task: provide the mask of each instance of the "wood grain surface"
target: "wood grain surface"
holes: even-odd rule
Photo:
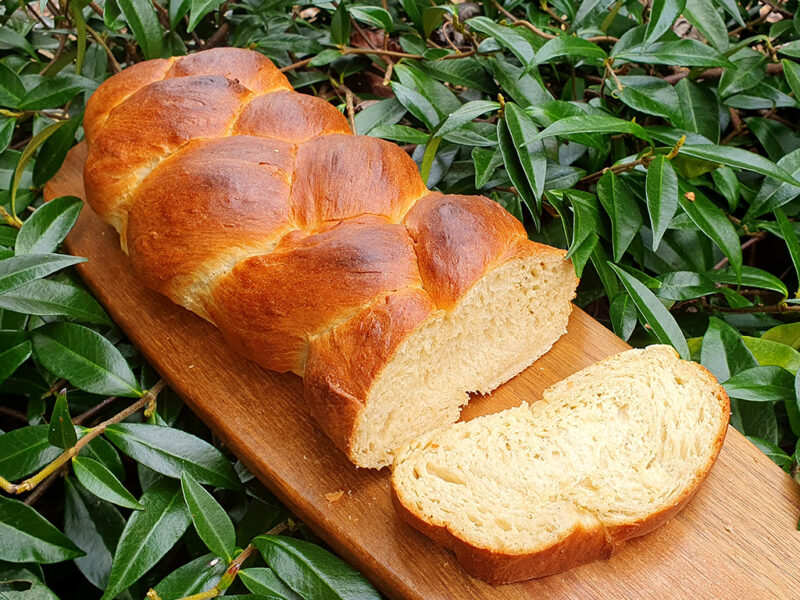
[[[301,380],[293,375],[268,372],[232,353],[213,326],[142,286],[136,280],[114,232],[85,206],[78,222],[65,243],[70,252],[90,259],[77,267],[84,280],[145,357],[254,474],[322,538],[357,567],[389,598],[424,600],[453,599],[676,599],[797,599],[800,595],[797,577],[800,563],[800,532],[796,531],[800,487],[732,427],[717,463],[701,490],[685,511],[652,534],[627,543],[616,556],[554,576],[518,584],[494,587],[466,575],[450,554],[397,519],[390,501],[388,471],[357,470],[320,432],[304,408]],[[629,346],[576,307],[565,336],[542,359],[490,395],[474,398],[463,414],[464,420],[540,398],[543,388],[598,360]],[[83,196],[82,172],[85,150],[82,144],[71,151],[65,165],[45,189],[46,200],[67,194]],[[340,500],[329,503],[326,493],[345,491]]]

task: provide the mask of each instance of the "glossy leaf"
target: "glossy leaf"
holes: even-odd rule
[[[781,209],[776,209],[774,212],[782,235],[787,246],[798,281],[800,281],[800,241],[798,241],[798,236],[785,214]],[[800,294],[800,289],[797,290],[796,295]]]
[[[616,59],[622,59],[641,64],[671,65],[699,67],[729,67],[733,64],[721,54],[712,48],[696,40],[690,39],[681,39],[683,40],[654,43],[646,47],[633,48],[616,54]]]
[[[784,68],[784,75],[795,97],[796,98],[800,98],[800,66],[797,62],[791,61],[787,59],[783,59],[781,62]]]
[[[48,433],[48,439],[52,445],[64,449],[72,448],[77,442],[77,435],[69,413],[66,391],[58,393],[51,416]]]
[[[609,263],[610,267],[615,271],[634,303],[638,311],[650,329],[661,343],[673,345],[683,359],[689,359],[689,352],[685,337],[674,318],[655,295],[648,288],[632,275],[616,265]]]
[[[775,326],[764,333],[761,337],[762,340],[768,340],[787,345],[796,350],[800,349],[800,322],[788,323]]]
[[[18,369],[30,356],[32,352],[32,347],[27,333],[22,331],[6,331],[0,330],[0,385]]]
[[[413,89],[392,81],[392,88],[399,102],[410,112],[427,126],[430,131],[434,130],[439,123],[440,118],[438,112],[430,101],[418,92]]]
[[[0,294],[16,289],[30,282],[44,277],[72,265],[86,261],[82,258],[56,254],[43,254],[41,255],[23,255],[0,259]]]
[[[717,145],[685,145],[680,150],[681,154],[767,175],[787,183],[800,186],[800,182],[785,170],[771,161],[757,154],[739,148]]]
[[[544,184],[546,176],[547,160],[543,143],[537,140],[538,129],[532,119],[516,104],[508,103],[505,108],[506,123],[513,143],[517,153],[517,157],[527,179],[529,187],[533,193],[537,203],[537,212],[541,212],[541,196],[544,190]]]
[[[64,508],[64,532],[86,555],[75,559],[75,564],[88,581],[101,590],[106,587],[111,567],[113,554],[126,521],[114,506],[90,494],[71,478],[66,478],[65,483],[66,502]]]
[[[508,128],[508,125],[505,118],[500,118],[497,123],[497,127],[498,143],[506,171],[515,189],[524,203],[530,208],[530,211],[534,218],[538,218],[538,212],[536,208],[536,201],[524,170],[519,160],[519,156]]]
[[[290,588],[278,578],[272,569],[266,568],[255,567],[241,570],[239,576],[242,582],[249,590],[255,594],[260,594],[279,599],[294,600],[301,600],[301,596],[298,595]]]
[[[534,62],[535,54],[532,46],[524,36],[513,28],[500,25],[491,20],[486,17],[480,16],[471,18],[467,21],[467,25],[473,30],[496,39],[498,43],[509,50],[521,61],[523,65],[527,66]]]
[[[644,43],[647,45],[658,40],[661,36],[669,30],[686,5],[686,0],[653,0],[650,9],[650,16],[647,25]]]
[[[338,46],[349,45],[351,31],[350,18],[344,2],[339,2],[331,20],[331,41]]]
[[[791,429],[794,434],[800,436],[800,371],[799,369],[795,376],[794,388],[795,392],[793,396],[787,396],[785,399],[785,406]]]
[[[190,473],[198,482],[234,490],[240,487],[238,478],[230,464],[218,450],[203,440],[186,432],[175,429],[147,424],[121,423],[107,427],[105,435],[121,451],[140,463],[168,477],[180,478],[184,471]]]
[[[499,110],[500,104],[493,101],[484,101],[482,100],[469,102],[465,104],[460,108],[449,115],[436,132],[436,136],[443,136],[448,133],[457,129],[469,121],[488,112]]]
[[[0,560],[15,562],[31,562],[45,564],[60,562],[81,556],[82,552],[75,544],[34,509],[17,500],[0,496],[0,546]]]
[[[653,235],[652,247],[655,252],[658,247],[661,239],[677,210],[679,193],[677,176],[669,160],[660,154],[649,164],[646,181],[646,194],[647,204]]]
[[[756,359],[747,347],[741,335],[729,325],[719,318],[709,317],[709,325],[703,338],[701,353],[701,362],[719,381],[724,383],[733,375],[758,366]]]
[[[618,295],[610,302],[609,314],[615,333],[626,342],[634,331],[637,320],[636,308],[629,294],[623,293]]]
[[[213,553],[224,558],[228,562],[232,561],[235,544],[235,533],[233,524],[227,514],[214,497],[199,484],[187,471],[181,475],[181,484],[183,496],[190,513],[193,524],[199,536],[208,549]]]
[[[15,251],[17,255],[34,254],[45,254],[53,252],[58,246],[75,223],[84,204],[80,199],[73,196],[63,196],[44,204],[31,215],[24,223],[16,239]]]
[[[372,6],[351,6],[349,10],[350,14],[354,19],[367,25],[391,32],[392,28],[392,18],[390,13],[386,10],[380,7]]]
[[[223,4],[224,0],[191,0],[190,4],[189,21],[187,29],[188,32],[193,31],[202,19],[208,14]]]
[[[116,0],[119,7],[146,59],[152,59],[160,57],[162,49],[162,31],[155,8],[149,0]]]
[[[33,184],[38,185],[43,185],[56,174],[63,163],[67,153],[73,145],[76,134],[82,122],[81,117],[74,117],[56,131],[43,143],[37,156],[33,171]]]
[[[369,135],[373,137],[377,137],[391,140],[402,143],[415,144],[426,144],[430,139],[430,135],[422,131],[402,125],[379,125],[370,130]]]
[[[771,177],[767,177],[763,181],[744,218],[746,220],[751,220],[783,206],[800,195],[800,183],[795,184],[783,182]],[[779,160],[776,164],[800,182],[800,148],[788,154]]]
[[[227,568],[226,564],[222,559],[211,554],[205,554],[181,566],[173,571],[154,587],[159,596],[165,599],[182,598],[206,591],[212,588],[220,578]],[[245,570],[239,572],[240,578]],[[229,594],[224,598],[230,598]]]
[[[79,456],[72,459],[72,463],[76,478],[87,490],[99,498],[120,506],[140,511],[144,508],[107,467],[92,458]]]
[[[597,195],[603,207],[608,214],[611,222],[613,255],[616,262],[620,260],[642,225],[642,216],[635,199],[623,181],[613,171],[609,170],[599,180],[597,186]]]
[[[48,439],[48,425],[32,425],[12,430],[0,435],[0,475],[6,479],[12,481],[28,476],[46,465],[60,455],[62,451],[58,448],[51,445]]]
[[[721,52],[725,52],[729,47],[728,32],[725,22],[715,7],[710,0],[687,0],[683,13],[687,19],[706,39],[712,45]]]
[[[678,201],[685,212],[698,228],[710,238],[722,251],[729,260],[736,274],[740,275],[742,268],[742,253],[738,235],[735,228],[724,212],[698,190],[680,181],[679,186],[680,192]]]
[[[638,124],[609,116],[588,115],[583,115],[568,117],[557,121],[539,133],[536,139],[541,139],[554,136],[567,136],[575,134],[594,133],[604,133],[608,134],[627,133],[649,142],[650,138],[646,131]]]
[[[170,480],[162,480],[152,486],[141,496],[140,502],[145,508],[140,511],[134,511],[125,526],[115,552],[107,586],[103,595],[103,600],[111,600],[132,583],[136,581],[163,557],[177,542],[189,526],[190,517],[183,500],[180,487],[177,482]]]
[[[263,535],[254,539],[252,543],[261,553],[265,561],[284,583],[303,598],[313,598],[317,600],[362,600],[373,599],[378,600],[380,596],[367,580],[343,561],[320,547],[305,541],[281,536]]]
[[[0,308],[26,314],[42,316],[64,316],[88,323],[109,324],[110,320],[100,304],[86,291],[74,284],[63,283],[49,279],[38,279],[0,295]]]
[[[606,52],[599,46],[585,39],[568,35],[561,35],[549,40],[536,52],[535,61],[537,64],[541,64],[554,61],[554,59],[563,57],[597,59],[602,60],[606,58]]]
[[[774,366],[758,366],[746,370],[734,375],[723,384],[727,393],[730,397],[753,402],[771,402],[782,401],[788,396],[794,395],[794,376],[782,367]]]
[[[18,108],[24,110],[39,110],[57,107],[70,101],[78,94],[85,91],[91,91],[95,85],[91,80],[75,75],[60,75],[50,78],[42,78],[39,84],[28,91],[18,104]],[[37,135],[47,133],[45,139],[54,133],[59,128],[67,125],[68,121],[58,121],[41,130]],[[45,141],[42,139],[37,148]]]
[[[789,469],[792,464],[792,460],[790,456],[774,443],[758,437],[747,435],[748,439],[760,450],[774,462],[783,469]]]
[[[751,55],[747,55],[739,59],[734,61],[734,67],[725,69],[720,80],[719,89],[721,96],[730,96],[753,88],[763,81],[766,76],[766,65],[767,61],[765,56],[759,53],[756,53]]]
[[[622,86],[622,93],[618,96],[622,102],[634,109],[647,114],[664,117],[671,122],[676,124],[682,121],[678,96],[674,87],[660,78],[636,75],[637,76],[621,76],[617,78]],[[607,80],[607,85],[613,88],[614,84],[613,80]]]
[[[780,279],[770,273],[758,268],[745,265],[742,268],[741,279],[740,281],[736,273],[728,267],[707,272],[706,276],[716,283],[723,283],[733,285],[740,285],[752,288],[758,288],[775,291],[786,297],[788,293],[786,286]]]
[[[94,394],[134,397],[142,394],[130,368],[121,353],[105,338],[91,329],[73,323],[61,322],[54,322],[36,329],[32,334],[34,353],[43,366],[56,375],[68,380],[76,387]]]
[[[692,82],[687,78],[683,78],[675,86],[675,91],[678,97],[679,109],[682,118],[680,122],[685,129],[702,135],[712,141],[717,142],[720,136],[719,110],[717,98],[714,93],[705,87]]]

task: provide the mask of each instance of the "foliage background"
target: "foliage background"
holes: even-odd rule
[[[228,44],[257,49],[283,68],[297,89],[328,99],[347,116],[358,133],[395,140],[411,152],[431,187],[449,193],[483,193],[523,220],[532,238],[568,249],[582,278],[577,302],[635,346],[662,341],[710,368],[732,397],[732,424],[798,480],[800,329],[797,295],[800,260],[800,137],[797,132],[800,85],[800,26],[796,1],[607,0],[446,4],[424,0],[295,3],[283,0],[68,0],[2,1],[0,8],[0,218],[0,447],[0,598],[139,597],[181,598],[193,594],[280,598],[370,598],[378,595],[358,574],[314,543],[314,536],[235,460],[154,374],[78,280],[72,266],[79,260],[59,253],[59,245],[81,211],[81,202],[67,197],[41,207],[41,188],[82,135],[81,118],[86,99],[101,81],[131,63]]]

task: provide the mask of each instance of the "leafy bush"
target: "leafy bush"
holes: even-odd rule
[[[800,139],[796,130],[800,86],[800,25],[796,2],[768,3],[725,0],[654,0],[648,7],[635,0],[569,0],[442,5],[426,1],[310,3],[252,0],[123,0],[21,3],[6,0],[0,22],[0,208],[0,387],[5,399],[0,411],[0,482],[0,590],[5,598],[54,597],[47,585],[66,596],[138,598],[178,598],[201,592],[204,599],[226,591],[251,597],[312,598],[324,587],[332,598],[378,596],[362,577],[313,543],[314,539],[233,457],[218,449],[210,433],[157,378],[77,278],[72,266],[81,260],[57,252],[82,207],[78,200],[65,197],[41,206],[41,186],[57,171],[69,147],[82,138],[81,119],[86,99],[100,82],[127,64],[226,44],[258,49],[282,67],[298,90],[327,98],[346,114],[357,132],[406,144],[431,187],[450,193],[480,193],[492,197],[525,223],[532,238],[567,248],[582,279],[577,302],[636,346],[661,341],[707,366],[724,384],[733,401],[732,424],[798,479],[800,333],[797,272],[800,267]]]

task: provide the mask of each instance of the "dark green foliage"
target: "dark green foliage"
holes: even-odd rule
[[[5,2],[0,21],[0,390],[0,476],[16,484],[31,476],[44,492],[26,504],[0,493],[0,562],[0,583],[15,581],[37,597],[141,598],[152,588],[166,600],[217,588],[230,598],[376,598],[378,593],[348,565],[303,537],[284,507],[257,482],[168,389],[153,404],[145,393],[159,380],[81,282],[61,244],[83,209],[78,198],[64,197],[42,206],[41,187],[57,171],[70,148],[83,138],[82,120],[87,98],[108,76],[141,60],[179,55],[225,44],[256,49],[282,67],[296,89],[329,100],[350,119],[356,132],[405,144],[431,187],[445,193],[488,195],[523,222],[532,238],[565,248],[582,280],[576,301],[636,346],[662,341],[703,364],[723,383],[732,399],[732,423],[779,465],[799,480],[800,392],[800,300],[795,298],[800,272],[800,104],[800,31],[797,0],[778,4],[721,0],[586,1],[448,3],[417,0],[316,2],[191,0],[73,0],[69,3]],[[82,437],[135,402],[138,408],[87,443]],[[77,455],[52,463],[69,448]]]

